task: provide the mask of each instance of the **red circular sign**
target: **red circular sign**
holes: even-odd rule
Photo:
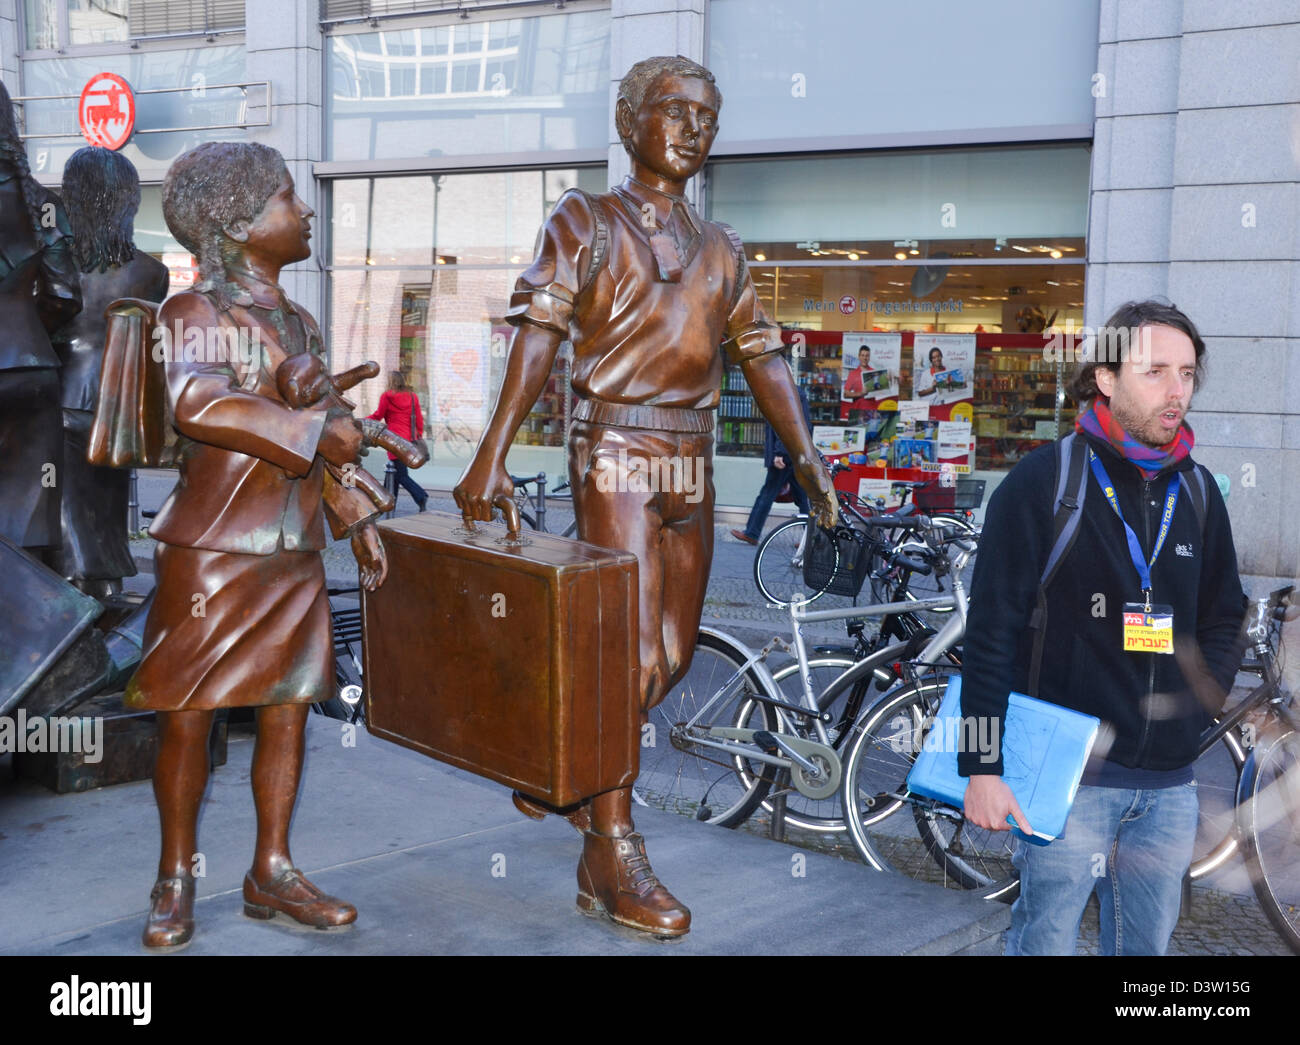
[[[83,89],[79,100],[78,117],[81,131],[90,144],[113,150],[120,149],[129,139],[133,131],[136,113],[134,95],[128,83],[119,75],[104,72],[92,76]]]
[[[848,315],[853,313],[856,308],[856,299],[850,295],[845,295],[839,300],[838,307],[842,314]]]

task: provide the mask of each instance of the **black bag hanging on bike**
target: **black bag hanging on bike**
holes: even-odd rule
[[[872,545],[866,533],[848,526],[837,525],[833,533],[821,528],[810,516],[804,559],[804,582],[811,590],[855,598],[860,593],[871,565]]]

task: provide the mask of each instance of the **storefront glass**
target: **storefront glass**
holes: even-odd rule
[[[563,192],[574,186],[598,193],[608,187],[605,167],[341,180],[332,182],[329,329],[333,369],[341,370],[373,358],[388,372],[401,368],[422,402],[432,460],[419,477],[428,485],[451,485],[458,477],[478,441],[500,385],[512,330],[503,320],[515,279],[531,262],[537,231]],[[522,425],[508,464],[514,471],[564,472],[565,362],[562,354],[536,407]],[[367,414],[376,408],[383,382],[369,382],[352,393]]]
[[[171,162],[182,153],[206,140],[242,140],[247,134],[241,128],[221,126],[220,130],[152,133],[152,128],[217,126],[239,123],[244,115],[245,98],[241,89],[218,86],[245,81],[245,48],[241,45],[224,45],[126,54],[32,60],[24,63],[24,92],[36,96],[65,96],[50,101],[28,101],[24,107],[25,132],[36,136],[26,141],[30,166],[37,176],[59,178],[67,158],[86,143],[78,128],[76,100],[91,77],[103,71],[121,75],[136,91],[183,88],[165,93],[136,95],[136,133],[120,151],[135,165],[143,182],[160,182]]]
[[[764,305],[783,328],[801,383],[808,389],[822,449],[863,469],[859,478],[924,478],[949,464],[955,474],[1004,470],[1069,420],[1069,404],[1063,400],[1063,371],[1044,349],[1042,331],[1082,326],[1088,158],[1087,146],[915,152],[716,164],[708,172],[710,216],[735,225],[746,243],[753,278]],[[738,372],[729,373],[719,428],[719,453],[734,457],[762,457],[764,426]]]
[[[487,22],[457,21],[439,26],[330,36],[327,45],[327,159],[336,161],[423,157],[519,154],[605,148],[608,142],[609,11],[574,12]]]

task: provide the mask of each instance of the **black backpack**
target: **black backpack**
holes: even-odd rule
[[[1047,617],[1046,591],[1076,539],[1082,516],[1081,511],[1090,486],[1087,463],[1087,442],[1076,433],[1071,433],[1056,443],[1054,494],[1053,538],[1049,555],[1040,575],[1037,603],[1029,622],[1034,634],[1028,681],[1028,695],[1037,696],[1043,649],[1045,645]],[[1204,468],[1197,464],[1190,473],[1190,480],[1185,485],[1203,540],[1206,520],[1207,486]]]

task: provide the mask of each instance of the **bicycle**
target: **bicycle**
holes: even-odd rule
[[[928,608],[957,606],[953,597],[827,610],[808,610],[800,600],[789,605],[793,643],[775,638],[755,654],[733,638],[709,628],[702,629],[688,674],[652,712],[643,742],[639,790],[643,799],[712,824],[734,827],[750,816],[778,784],[796,801],[787,821],[800,827],[802,819],[825,831],[842,819],[832,807],[815,805],[835,799],[841,775],[839,748],[863,698],[839,708],[832,699],[850,685],[892,684],[896,662],[912,658],[922,647],[935,657],[951,650],[964,627],[964,609],[937,635],[913,615]],[[842,668],[835,657],[809,659],[801,628],[805,622],[880,617],[888,622],[904,615],[913,628],[906,639],[888,644],[839,671],[820,699],[813,695],[812,671]],[[925,517],[900,519],[888,517],[869,521],[872,528],[927,530]],[[773,675],[765,662],[777,649],[794,655],[796,662]],[[788,696],[779,685],[798,674],[798,694]],[[928,569],[928,563],[914,559],[910,565],[916,572]]]
[[[519,507],[521,520],[534,530],[540,532],[549,532],[546,527],[546,517],[548,493],[546,488],[547,476],[546,472],[540,472],[533,476],[509,476],[515,487],[516,500]],[[548,494],[551,500],[564,500],[572,505],[572,495],[557,499],[557,494],[569,488],[568,479],[557,484]],[[570,538],[575,537],[577,530],[577,521],[576,517],[560,535]],[[536,494],[529,494],[527,486],[535,483]]]
[[[364,721],[364,693],[362,673],[362,616],[359,604],[355,607],[338,608],[333,599],[339,595],[359,599],[360,588],[327,588],[327,595],[330,599],[332,639],[334,650],[335,694],[326,700],[312,705],[313,709],[324,716],[355,724]]]
[[[870,564],[857,558],[866,551],[863,535],[867,519],[887,514],[882,501],[864,502],[850,494],[836,490],[842,521],[829,540],[819,540],[809,515],[799,515],[773,529],[759,542],[754,561],[754,579],[761,595],[770,604],[785,607],[796,593],[810,603],[826,593],[857,596]],[[941,513],[927,515],[932,525],[947,530],[949,535],[977,539],[979,530],[974,526],[968,500],[962,499],[962,507],[945,507]],[[936,597],[943,594],[941,581],[917,581],[911,597]],[[894,514],[905,518],[916,513],[916,506],[904,502]],[[906,490],[915,490],[914,499],[929,483],[899,482]],[[845,465],[832,465],[832,475],[848,470]],[[822,560],[810,569],[812,555],[819,554]],[[883,596],[878,588],[872,592],[877,602]],[[897,546],[893,550],[910,552],[916,549]],[[980,481],[978,496],[982,498],[983,485]]]

